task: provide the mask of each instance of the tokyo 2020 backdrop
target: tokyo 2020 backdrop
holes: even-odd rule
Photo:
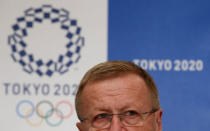
[[[160,1],[152,0],[138,0],[65,0],[0,0],[0,61],[1,59],[0,74],[0,119],[1,125],[0,130],[9,131],[19,130],[24,131],[44,131],[48,130],[55,131],[77,131],[76,124],[77,120],[74,104],[74,99],[80,79],[87,70],[98,63],[109,60],[122,60],[131,61],[148,71],[153,77],[159,90],[161,107],[163,110],[163,131],[210,131],[210,72],[209,67],[210,61],[210,9],[208,0],[196,0],[192,1],[188,0],[164,0]]]
[[[111,1],[111,0],[109,2],[109,31],[108,35],[109,41],[108,56],[109,60],[113,60],[118,59],[132,61],[147,70],[154,78],[159,90],[161,106],[163,110],[163,131],[210,131],[210,69],[210,16],[210,1],[206,0],[163,0],[159,1],[153,0]]]
[[[74,100],[78,85],[81,78],[86,71],[94,65],[107,60],[107,17],[107,8],[108,4],[107,0],[46,0],[0,0],[0,29],[0,58],[1,62],[0,75],[0,119],[1,125],[0,130],[9,131],[13,131],[17,130],[24,131],[44,131],[48,130],[53,131],[77,131],[76,122],[78,122],[74,105]]]

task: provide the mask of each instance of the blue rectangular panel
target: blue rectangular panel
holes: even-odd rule
[[[148,71],[154,78],[159,89],[161,106],[164,112],[163,117],[163,130],[168,131],[190,131],[209,130],[210,114],[210,94],[209,96],[210,88],[210,54],[209,56],[210,50],[210,7],[209,9],[210,1],[204,0],[188,1],[190,0],[164,0],[160,1],[152,0],[138,1],[140,0],[124,1],[113,1],[109,0],[109,31],[108,36],[109,40],[108,51],[108,60],[125,60],[134,62]]]

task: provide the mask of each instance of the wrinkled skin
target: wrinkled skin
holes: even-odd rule
[[[123,76],[107,79],[87,84],[80,98],[81,102],[81,112],[80,116],[90,118],[98,114],[103,113],[112,113],[114,114],[121,113],[128,110],[140,110],[143,112],[147,112],[151,110],[152,106],[151,101],[150,94],[142,78],[134,74],[128,74]],[[162,111],[161,109],[156,112],[145,116],[146,117],[143,126],[131,127],[125,127],[121,122],[118,116],[113,116],[110,127],[102,131],[162,131],[162,124],[161,119],[162,115]],[[92,127],[89,121],[86,121],[81,123],[77,123],[77,128],[78,126],[79,131],[96,131],[98,130]]]

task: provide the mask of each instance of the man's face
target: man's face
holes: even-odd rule
[[[118,114],[123,113],[129,111],[143,112],[147,112],[151,111],[152,107],[152,101],[149,92],[143,79],[138,76],[134,74],[130,74],[122,76],[116,78],[112,78],[100,81],[87,84],[82,93],[80,98],[81,104],[80,117],[89,119],[81,123],[77,123],[77,126],[80,131],[100,131],[98,130],[105,131],[162,131],[162,125],[161,121],[162,111],[160,110],[154,113],[148,114],[143,115],[144,121],[141,126],[125,126],[119,116],[115,115],[112,118],[110,122],[110,126],[105,129],[98,129],[92,126],[91,121],[95,116],[102,114]]]

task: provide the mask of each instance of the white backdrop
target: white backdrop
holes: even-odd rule
[[[61,130],[66,131],[73,131],[77,130],[75,125],[77,121],[76,113],[74,107],[74,97],[77,86],[82,76],[89,68],[98,63],[107,60],[107,0],[32,0],[1,0],[0,3],[0,54],[1,65],[0,72],[0,105],[1,109],[0,116],[1,125],[0,130],[5,131],[21,130],[22,131],[48,130],[55,131]]]

